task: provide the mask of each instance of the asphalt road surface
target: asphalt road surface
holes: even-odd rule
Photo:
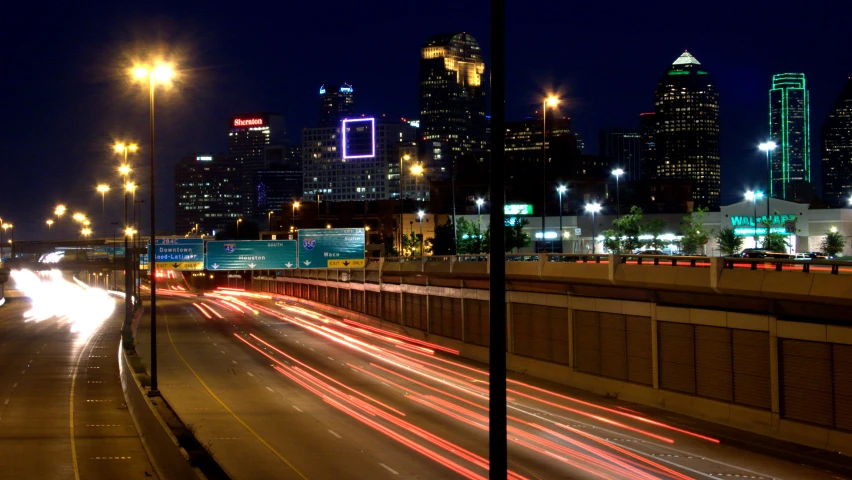
[[[119,347],[121,318],[117,314],[82,330],[66,317],[54,316],[26,321],[25,315],[34,308],[33,301],[26,298],[9,299],[0,309],[0,479],[144,479],[157,478],[126,409],[119,380],[117,355]],[[86,317],[85,311],[76,311],[76,318]]]
[[[275,299],[228,293],[199,297],[173,288],[158,297],[159,388],[168,401],[233,479],[276,478],[343,479],[416,478],[420,479],[487,478],[487,367],[415,340],[396,337]],[[702,478],[789,479],[844,478],[838,474],[785,459],[783,448],[771,456],[744,445],[751,436],[743,434],[740,442],[736,431],[654,409],[635,406],[520,375],[509,375],[509,478],[543,479],[566,478]],[[149,354],[148,319],[143,319],[136,348],[144,358]]]

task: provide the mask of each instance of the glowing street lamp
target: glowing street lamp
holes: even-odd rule
[[[156,245],[155,196],[155,188],[153,188],[155,176],[155,153],[154,144],[155,132],[154,127],[155,101],[155,87],[158,83],[168,85],[176,73],[171,65],[165,64],[157,65],[138,65],[131,69],[131,74],[136,80],[147,82],[149,89],[149,123],[150,179],[152,187],[150,191],[151,239],[151,246]],[[151,352],[151,382],[149,396],[159,396],[156,345],[157,347],[156,335],[157,331],[156,314],[156,276],[157,272],[155,254],[149,260],[151,280],[151,326],[150,330]]]
[[[617,169],[613,169],[611,173],[616,177],[617,189],[616,187],[617,201],[617,205],[616,216],[618,220],[620,213],[620,199],[619,182],[620,176],[624,174],[624,170],[620,168],[615,168]]]
[[[420,227],[420,255],[423,256],[424,254],[423,247],[424,243],[423,232],[423,218],[425,215],[425,211],[421,210],[417,212],[417,214],[419,219]]]
[[[75,213],[72,217],[73,220],[79,223],[80,223],[87,219],[83,213]]]
[[[300,202],[296,201],[294,201],[292,205],[292,228],[295,228],[295,212],[300,206]]]
[[[768,141],[758,144],[758,149],[766,153],[767,171],[767,175],[768,181],[766,194],[767,198],[767,221],[769,221],[770,215],[770,201],[772,194],[772,178],[771,157],[771,153],[777,148],[777,144],[772,141]]]
[[[547,135],[546,125],[547,107],[555,108],[559,103],[559,98],[552,94],[543,99],[542,108],[542,118],[543,122],[542,135],[542,202],[541,225],[541,237],[543,242],[545,238],[546,196],[546,172],[547,156],[546,152],[547,140],[546,133]]]
[[[238,238],[239,234],[239,224],[244,220],[240,218],[236,220],[236,235]]]
[[[55,222],[51,219],[45,220],[48,227],[48,233],[49,233],[51,228],[54,223]]]
[[[563,185],[559,185],[557,188],[557,191],[559,199],[559,205],[560,227],[559,225],[560,238],[562,237],[563,227],[563,204],[562,200],[563,198],[563,194],[567,192],[567,187]]]
[[[754,237],[755,247],[757,247],[758,236],[757,231],[756,208],[756,203],[759,199],[763,198],[763,192],[759,191],[748,191],[744,194],[746,199],[753,202],[754,214]]]
[[[595,215],[601,211],[601,205],[598,203],[592,203],[585,206],[585,209],[587,212],[592,214],[592,245],[593,247],[592,254],[595,254],[596,232]]]
[[[103,184],[99,184],[96,189],[98,192],[102,194],[102,215],[104,214],[105,210],[105,193],[109,191],[110,189],[109,185]]]
[[[270,210],[268,213],[268,228],[270,231],[272,230],[271,225],[271,216],[274,212],[274,210]]]
[[[418,182],[419,177],[423,175],[424,170],[421,164],[416,164],[411,167],[410,172],[414,176],[415,180],[415,192],[416,198],[419,202],[421,200],[420,197]]]
[[[63,205],[57,205],[54,211],[54,213],[57,217],[61,217],[66,211],[66,207]]]

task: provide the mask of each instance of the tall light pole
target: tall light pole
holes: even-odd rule
[[[563,194],[567,191],[567,187],[563,185],[559,185],[557,188],[559,199],[559,214],[560,220],[559,229],[560,243],[563,238],[563,201],[562,203]]]
[[[149,396],[159,396],[158,385],[156,344],[156,253],[155,190],[155,132],[154,128],[155,108],[155,87],[157,83],[168,83],[174,75],[174,71],[171,65],[162,64],[153,66],[138,66],[132,69],[133,76],[140,81],[147,81],[149,89],[149,138],[150,160],[150,189],[151,243],[152,248],[149,260],[151,280],[151,382]]]
[[[593,203],[585,206],[586,211],[592,214],[592,254],[596,254],[596,230],[595,215],[601,211],[601,205],[598,203]]]
[[[546,171],[547,157],[546,146],[547,148],[546,126],[547,106],[556,107],[559,102],[558,96],[550,95],[544,99],[542,105],[542,124],[543,128],[542,133],[542,202],[541,225],[541,233],[542,243],[544,242],[545,236],[546,199]]]
[[[55,222],[51,219],[45,220],[48,227],[48,233],[50,233],[51,228],[54,223]]]
[[[273,212],[274,214],[274,210],[270,210],[268,213],[268,228],[270,231],[272,230],[271,225],[271,216]]]
[[[123,196],[124,202],[124,225],[125,235],[123,236],[125,253],[124,252],[125,290],[125,326],[131,325],[132,307],[132,288],[135,283],[136,268],[132,268],[131,256],[129,253],[129,239],[126,233],[128,230],[128,194],[136,188],[129,189],[130,184],[128,180],[128,176],[132,170],[128,162],[128,153],[137,151],[139,147],[135,144],[115,143],[114,148],[115,152],[123,155],[123,163],[119,166],[118,171],[123,178],[124,188],[124,192]],[[113,257],[115,262],[115,254]]]
[[[418,204],[422,204],[420,196],[419,187],[419,181],[418,183],[419,178],[423,173],[424,169],[423,169],[422,165],[419,164],[412,166],[410,170],[412,175],[414,176],[415,182],[415,194]]]
[[[294,201],[292,205],[292,221],[293,229],[297,228],[296,227],[295,224],[296,217],[295,216],[295,212],[300,206],[300,202],[296,201]]]
[[[110,187],[108,185],[104,184],[99,184],[96,188],[97,191],[102,194],[102,217],[105,212],[105,193],[109,191]]]
[[[620,168],[616,168],[611,172],[616,178],[616,182],[617,186],[616,190],[617,198],[617,204],[616,215],[617,219],[620,218],[620,201],[619,180],[621,175],[624,174],[624,170]]]
[[[754,226],[754,236],[755,248],[757,248],[758,236],[757,224],[756,209],[756,204],[757,200],[763,198],[763,192],[759,191],[747,191],[745,194],[745,198],[753,202]]]
[[[770,200],[772,196],[772,177],[771,158],[771,154],[777,146],[776,142],[770,141],[759,144],[758,148],[766,153],[767,171],[767,177],[768,181],[766,193],[767,199],[767,213],[766,217],[767,229],[767,236],[769,232],[771,223],[770,216]]]
[[[420,256],[424,256],[423,245],[424,245],[423,230],[422,224],[425,213],[423,210],[419,210],[417,214],[418,214],[419,221],[420,225]]]
[[[239,238],[239,224],[243,221],[240,217],[236,222],[236,237]]]
[[[482,241],[481,218],[481,206],[486,202],[481,198],[477,198],[475,202],[477,206],[478,214],[478,243],[481,247]]]
[[[400,252],[402,249],[402,243],[404,235],[404,229],[403,225],[404,219],[404,201],[403,174],[404,170],[403,165],[403,161],[407,161],[411,159],[411,156],[409,154],[405,154],[400,157],[399,172],[400,205],[399,224],[399,239]]]

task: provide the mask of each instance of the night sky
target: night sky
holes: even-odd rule
[[[299,141],[301,128],[316,126],[318,86],[352,83],[359,112],[417,119],[419,51],[428,36],[464,30],[480,41],[490,71],[489,9],[486,1],[328,1],[320,2],[201,2],[194,4],[153,1],[131,5],[97,1],[61,6],[35,2],[14,2],[0,19],[2,115],[0,119],[0,217],[15,225],[15,239],[37,239],[46,235],[45,222],[58,202],[89,215],[99,236],[112,234],[110,223],[121,220],[120,194],[107,193],[107,210],[102,219],[97,182],[117,184],[118,159],[110,147],[115,139],[131,139],[145,145],[138,162],[147,165],[147,89],[129,82],[127,72],[133,59],[146,59],[146,52],[161,52],[179,63],[180,77],[171,90],[157,90],[157,178],[158,230],[173,229],[173,174],[175,161],[188,152],[226,152],[228,119],[231,114],[256,111],[283,112],[291,139]],[[723,204],[738,201],[743,190],[764,176],[764,158],[755,146],[768,135],[768,90],[773,72],[805,72],[811,92],[812,158],[818,164],[822,122],[852,69],[852,31],[848,23],[852,9],[849,3],[774,1],[771,9],[744,2],[509,2],[507,13],[507,119],[519,119],[535,109],[545,91],[560,91],[574,128],[586,139],[587,153],[597,152],[597,130],[604,127],[638,127],[638,113],[653,110],[653,92],[659,78],[685,48],[692,52],[716,80],[721,102]],[[67,219],[53,237],[75,235]],[[817,164],[812,177],[819,180]]]

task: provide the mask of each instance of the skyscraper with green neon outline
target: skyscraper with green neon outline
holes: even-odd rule
[[[809,96],[804,73],[784,73],[773,75],[771,88],[769,92],[769,116],[770,138],[778,145],[771,157],[771,197],[794,201],[801,200],[796,198],[802,190],[801,186],[811,182],[810,133],[809,110]]]

